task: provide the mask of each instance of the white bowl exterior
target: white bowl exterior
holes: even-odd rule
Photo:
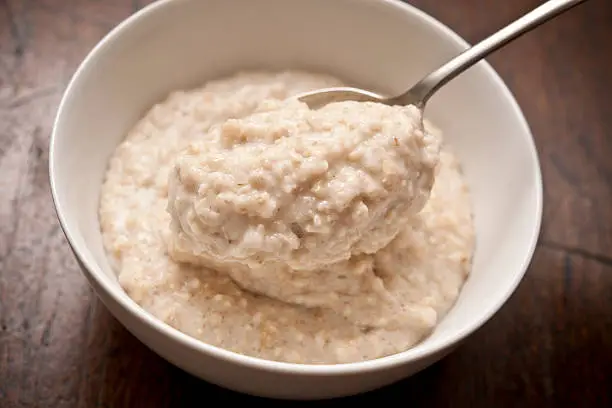
[[[111,312],[144,343],[171,362],[204,379],[243,392],[266,396],[302,399],[348,395],[385,385],[418,371],[447,353],[456,343],[484,323],[512,293],[529,263],[539,231],[542,205],[541,174],[529,128],[510,93],[487,63],[479,64],[448,85],[433,98],[425,114],[444,131],[446,138],[461,160],[473,196],[477,238],[477,248],[472,272],[455,306],[428,339],[407,352],[373,361],[340,366],[297,366],[241,356],[200,343],[157,321],[137,306],[120,288],[104,254],[97,215],[100,185],[111,153],[137,119],[170,91],[200,85],[207,80],[245,69],[310,69],[337,75],[353,84],[384,93],[398,93],[440,63],[461,51],[467,45],[443,26],[412,7],[390,0],[162,0],[138,13],[119,26],[96,47],[80,67],[65,94],[58,114],[51,143],[50,172],[53,194],[60,221],[88,279]]]

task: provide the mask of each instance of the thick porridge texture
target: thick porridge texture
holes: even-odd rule
[[[271,262],[280,262],[294,269],[311,270],[347,260],[353,255],[373,254],[388,244],[408,220],[421,209],[429,197],[439,157],[439,139],[423,132],[420,111],[414,107],[393,107],[372,103],[345,102],[328,105],[318,110],[310,110],[303,102],[265,103],[263,111],[241,119],[232,119],[214,128],[203,138],[190,144],[179,157],[170,178],[169,207],[178,235],[174,248],[204,260],[207,265],[210,258],[219,263],[231,259],[252,267]]]
[[[335,103],[315,111],[296,101],[285,101],[296,93],[342,84],[334,78],[295,71],[276,73],[244,73],[211,82],[196,90],[172,93],[167,100],[153,107],[128,135],[112,156],[101,196],[100,219],[105,246],[122,287],[141,307],[170,325],[202,341],[244,354],[280,361],[315,364],[357,362],[407,350],[430,332],[455,301],[471,267],[474,234],[469,193],[462,179],[459,163],[442,141],[440,133],[423,121],[417,108],[353,102]]]

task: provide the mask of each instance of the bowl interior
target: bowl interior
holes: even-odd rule
[[[112,292],[112,296],[135,313],[140,313],[119,287],[104,255],[97,213],[99,191],[109,156],[128,130],[143,113],[172,90],[199,85],[210,79],[247,69],[308,69],[333,74],[353,84],[384,93],[396,93],[405,89],[427,72],[463,49],[466,44],[440,24],[413,8],[393,1],[353,0],[208,0],[202,1],[172,0],[154,4],[123,23],[92,52],[73,79],[60,108],[52,141],[51,176],[58,213],[72,245],[95,279]],[[490,316],[510,294],[522,276],[531,255],[539,229],[541,213],[541,184],[539,167],[529,130],[511,95],[490,67],[482,62],[451,83],[432,99],[425,113],[444,132],[446,139],[462,161],[465,175],[472,192],[477,235],[477,246],[473,270],[455,306],[430,337],[407,353],[413,353],[437,347],[469,333]]]

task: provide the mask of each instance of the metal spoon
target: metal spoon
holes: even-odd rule
[[[487,56],[520,36],[564,12],[586,1],[587,0],[549,0],[543,4],[483,40],[452,59],[423,78],[407,91],[399,96],[387,97],[359,88],[343,87],[326,88],[304,93],[297,95],[298,99],[307,104],[311,109],[316,109],[330,103],[344,101],[377,102],[389,105],[415,105],[422,110],[430,97],[444,85]]]

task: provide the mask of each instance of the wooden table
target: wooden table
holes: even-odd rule
[[[513,90],[532,127],[541,158],[545,183],[545,206],[543,230],[537,252],[524,281],[506,306],[488,323],[451,356],[410,379],[377,392],[354,398],[350,402],[396,402],[431,407],[612,407],[612,102],[612,47],[612,0],[594,0],[523,38],[490,60]],[[0,0],[0,407],[188,407],[190,399],[201,397],[248,403],[255,399],[220,389],[196,379],[160,359],[122,328],[96,299],[76,265],[59,228],[51,201],[48,183],[48,143],[52,120],[62,91],[80,59],[111,27],[143,5],[142,0]],[[538,4],[538,0],[416,0],[412,2],[441,20],[472,42]]]

